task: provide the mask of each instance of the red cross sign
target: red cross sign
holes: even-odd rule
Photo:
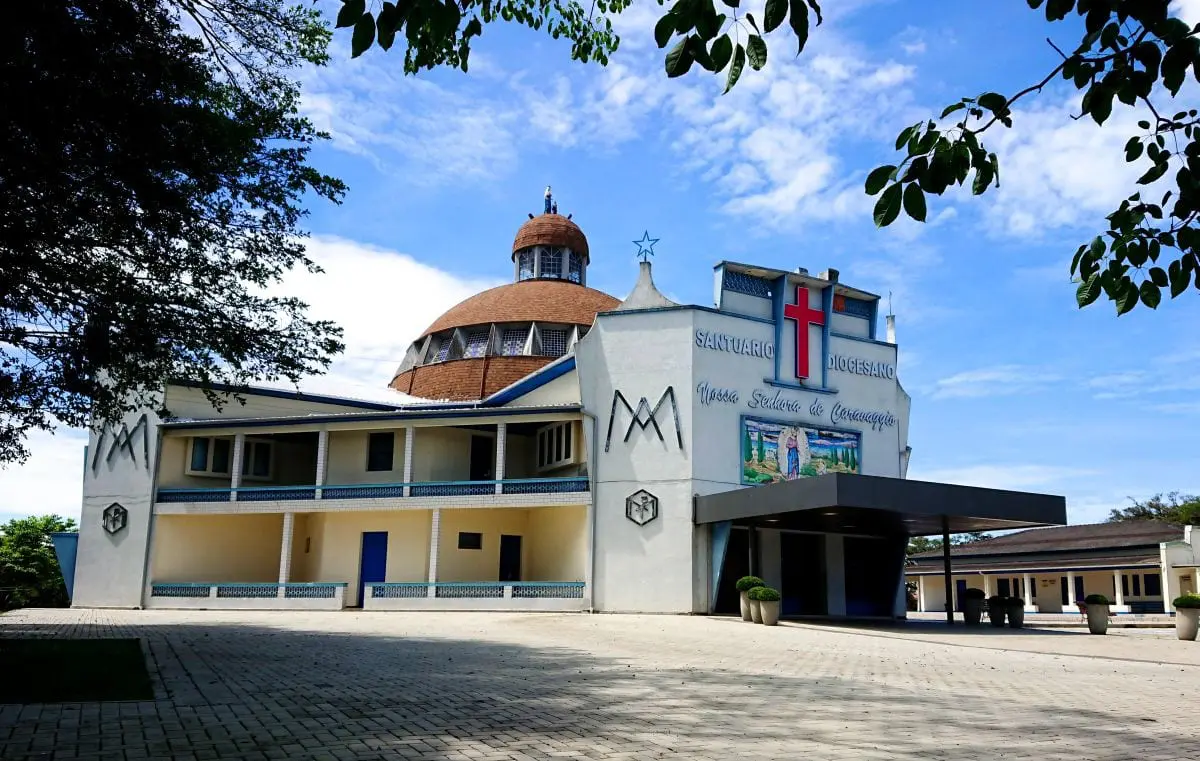
[[[795,303],[785,304],[783,310],[784,318],[796,321],[796,378],[805,379],[809,377],[809,325],[825,326],[825,316],[823,310],[811,308],[809,304],[809,295],[808,288],[803,286],[796,286]]]

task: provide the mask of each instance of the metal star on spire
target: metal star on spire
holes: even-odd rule
[[[648,257],[654,255],[653,248],[660,239],[649,239],[648,231],[644,231],[643,239],[633,241],[638,247],[638,251],[636,255],[644,261],[648,261]]]

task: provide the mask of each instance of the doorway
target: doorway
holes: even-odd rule
[[[521,580],[521,558],[522,536],[501,535],[500,542],[499,567],[498,577],[500,582],[517,582]]]
[[[469,481],[486,481],[495,479],[495,460],[494,447],[495,441],[492,437],[472,435],[470,446],[469,471]]]
[[[363,532],[362,539],[357,607],[363,607],[365,602],[365,585],[373,583],[385,582],[388,538],[387,532]]]
[[[781,566],[781,592],[782,598],[781,615],[821,616],[828,614],[825,550],[826,535],[782,532],[780,536]]]

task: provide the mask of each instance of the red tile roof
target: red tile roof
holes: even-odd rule
[[[526,280],[489,289],[467,299],[447,311],[423,332],[421,337],[447,329],[494,323],[519,322],[539,322],[591,326],[598,312],[611,310],[620,304],[619,300],[600,291],[568,281],[556,280]]]
[[[535,245],[565,246],[589,260],[589,247],[586,237],[580,228],[572,221],[558,214],[542,214],[527,221],[519,229],[514,240],[513,249],[514,255],[518,250]]]

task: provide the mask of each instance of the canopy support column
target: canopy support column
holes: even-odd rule
[[[946,607],[947,625],[954,625],[954,602],[949,525],[948,516],[942,515],[942,542]]]

